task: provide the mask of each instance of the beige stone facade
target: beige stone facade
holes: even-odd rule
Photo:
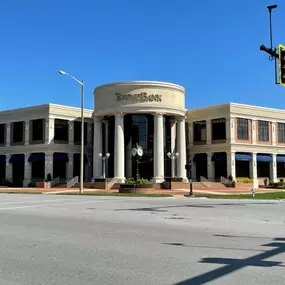
[[[196,109],[185,110],[185,91],[183,87],[172,83],[149,81],[133,81],[108,84],[97,87],[94,91],[94,109],[84,111],[86,127],[85,150],[85,180],[106,176],[120,182],[136,174],[133,149],[139,141],[144,150],[144,154],[148,160],[141,168],[142,173],[148,173],[155,183],[163,182],[166,176],[170,176],[170,164],[172,174],[187,181],[185,163],[192,161],[193,178],[199,179],[218,180],[222,177],[252,177],[256,182],[259,177],[267,177],[274,181],[285,175],[285,110],[281,110],[231,103]],[[67,182],[77,174],[79,168],[77,159],[80,152],[79,124],[80,120],[80,108],[49,104],[37,106],[0,112],[0,179],[13,180],[14,172],[23,172],[22,178],[27,184],[32,178],[34,161],[41,160],[44,165],[38,166],[44,168],[42,175],[44,178],[49,173],[57,176],[59,165],[65,169],[64,176]],[[110,154],[110,159],[102,167],[102,159],[106,154]],[[22,161],[24,168],[13,167],[17,160]],[[41,132],[40,136],[34,136],[34,132]],[[64,140],[61,134],[65,134]],[[168,152],[172,158],[168,158]]]
[[[0,125],[4,126],[4,140],[0,144],[0,154],[1,158],[6,160],[5,165],[6,169],[5,177],[0,178],[13,181],[13,168],[12,157],[21,157],[24,161],[24,184],[28,184],[31,180],[32,168],[32,164],[30,158],[32,154],[44,154],[44,164],[45,162],[44,178],[49,173],[53,174],[53,157],[55,153],[63,153],[67,154],[66,169],[66,179],[72,179],[73,155],[80,153],[80,146],[74,142],[73,127],[75,122],[80,120],[80,108],[51,104],[42,105],[0,112]],[[84,114],[88,132],[88,143],[86,146],[86,156],[92,159],[92,129],[93,125],[92,114],[93,110],[85,110]],[[55,120],[61,120],[66,122],[68,130],[68,139],[64,141],[58,141],[54,140],[55,136]],[[42,124],[42,133],[41,140],[32,140],[32,122],[36,120],[41,120]],[[23,130],[22,139],[13,143],[13,125],[16,123],[23,123]]]
[[[242,153],[250,154],[252,158],[249,166],[250,177],[255,179],[258,176],[257,169],[258,160],[265,163],[268,159],[270,173],[269,178],[275,182],[277,179],[277,162],[280,162],[279,167],[285,167],[280,165],[283,161],[285,153],[285,110],[280,110],[248,105],[232,103],[214,106],[206,108],[201,108],[187,111],[187,115],[189,127],[190,152],[193,159],[195,154],[204,153],[208,154],[208,178],[213,179],[214,164],[211,158],[214,153],[226,152],[228,164],[227,167],[227,175],[232,175],[235,179],[236,175],[236,161],[235,157]],[[212,120],[216,119],[224,119],[225,123],[225,135],[224,139],[218,141],[212,140]],[[193,126],[195,122],[206,121],[206,140],[201,142],[195,142]],[[281,169],[280,173],[284,173]]]
[[[185,117],[186,112],[185,105],[185,91],[183,87],[175,84],[165,82],[145,81],[132,81],[107,84],[97,87],[94,92],[94,146],[93,159],[94,163],[93,172],[93,177],[100,177],[101,173],[100,168],[101,160],[98,156],[98,153],[102,153],[103,149],[101,142],[107,140],[106,134],[103,136],[101,121],[106,121],[105,128],[109,128],[111,124],[111,119],[115,117],[114,126],[114,145],[105,146],[105,152],[110,153],[114,148],[113,157],[113,162],[114,168],[113,175],[116,180],[122,182],[127,177],[133,177],[133,159],[131,153],[136,141],[142,143],[142,139],[137,139],[133,133],[135,129],[130,134],[131,138],[126,142],[127,121],[132,121],[133,127],[129,126],[129,130],[134,127],[138,128],[139,136],[142,137],[142,133],[147,131],[140,123],[133,123],[136,119],[152,121],[153,119],[153,124],[147,124],[147,129],[153,125],[153,134],[147,134],[152,142],[153,139],[153,146],[146,150],[152,157],[149,161],[154,161],[150,164],[146,164],[140,168],[153,168],[152,181],[156,183],[163,182],[165,177],[165,146],[166,120],[171,121],[171,136],[172,146],[170,151],[172,154],[175,149],[179,154],[176,162],[177,175],[187,182],[187,176],[185,168],[186,160]],[[146,149],[146,141],[144,144]]]

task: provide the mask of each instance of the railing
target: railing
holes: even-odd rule
[[[53,179],[50,184],[51,184],[51,188],[52,187],[60,183],[60,177],[57,177]]]
[[[229,184],[230,183],[232,182],[228,179],[222,176],[220,178],[220,182],[225,185]]]
[[[23,182],[23,187],[26,187],[24,188],[28,187],[28,186],[31,181],[30,179],[24,179]]]
[[[206,183],[210,181],[203,176],[200,176],[200,182],[205,182]]]
[[[117,178],[113,178],[109,183],[108,181],[107,188],[108,190],[112,188],[112,187],[115,183],[119,183],[120,182]]]
[[[78,183],[79,183],[79,176],[76,176],[74,177],[68,181],[67,182],[66,186],[68,187],[66,188],[69,188],[73,186]]]

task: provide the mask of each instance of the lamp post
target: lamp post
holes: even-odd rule
[[[174,153],[172,153],[168,152],[167,155],[171,160],[171,176],[172,178],[175,177],[175,158],[176,160],[179,156],[179,153],[178,152]]]
[[[102,153],[99,153],[99,157],[101,157],[102,161],[102,176],[105,180],[106,176],[106,160],[109,159],[110,155],[110,153],[106,153],[104,157]]]
[[[189,155],[189,159],[188,164],[185,165],[185,169],[187,170],[189,179],[189,186],[190,188],[189,193],[189,197],[194,197],[193,191],[192,176],[192,165],[193,163]]]
[[[139,158],[143,156],[143,151],[142,147],[137,144],[137,146],[136,147],[132,149],[132,156],[135,157],[136,157],[136,182],[139,178],[140,180],[139,167]]]
[[[84,192],[83,191],[84,170],[84,82],[77,79],[68,73],[62,70],[58,70],[59,74],[64,75],[66,75],[70,77],[75,81],[81,85],[81,143],[80,162],[80,193]]]

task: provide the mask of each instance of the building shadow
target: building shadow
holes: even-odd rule
[[[177,285],[202,285],[230,274],[241,269],[251,266],[257,267],[269,268],[279,266],[285,267],[282,262],[272,261],[265,261],[269,258],[285,252],[285,238],[275,238],[273,242],[261,246],[270,247],[274,249],[264,251],[260,253],[250,257],[242,259],[220,258],[204,258],[199,262],[202,263],[219,264],[224,266],[219,268],[202,274],[175,284]]]

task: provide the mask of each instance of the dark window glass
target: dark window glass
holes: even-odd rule
[[[241,118],[237,118],[237,138],[243,140],[248,140],[249,138],[248,121],[248,119]]]
[[[69,120],[55,119],[55,127],[54,140],[59,141],[63,141],[68,142],[68,133],[69,131],[68,124]]]
[[[269,141],[269,122],[267,121],[258,121],[258,137],[259,141]]]
[[[136,157],[132,157],[133,156],[129,152],[132,148],[137,146],[138,143],[143,149],[143,156],[139,160],[139,166],[140,177],[143,178],[151,179],[153,174],[153,140],[154,120],[152,115],[144,114],[136,115],[129,114],[124,117],[124,127],[125,143],[126,155],[132,158],[132,177],[136,177],[137,161]],[[110,133],[110,124],[109,126],[109,142],[113,141],[114,133]],[[167,130],[164,136],[168,136],[167,134]],[[109,150],[110,153],[110,147]]]
[[[31,123],[32,124],[31,131],[32,131],[31,138],[32,141],[42,141],[44,138],[44,119],[38,119],[36,120],[32,120]]]
[[[226,119],[224,118],[221,118],[217,119],[213,119],[212,122],[212,140],[225,140],[226,138]]]
[[[193,122],[193,141],[196,142],[206,142],[207,138],[206,121],[195,121],[197,122]]]
[[[12,125],[12,142],[15,143],[20,143],[24,142],[24,128],[25,122],[21,121],[22,122],[13,122]]]
[[[0,124],[0,144],[4,145],[6,142],[6,124]]]
[[[80,144],[81,142],[81,121],[74,121],[74,143],[76,144]],[[87,126],[87,122],[84,122],[84,143],[87,144],[87,134],[88,136],[87,132],[88,130]]]
[[[283,123],[278,123],[278,142],[283,143],[285,143],[285,124]]]

